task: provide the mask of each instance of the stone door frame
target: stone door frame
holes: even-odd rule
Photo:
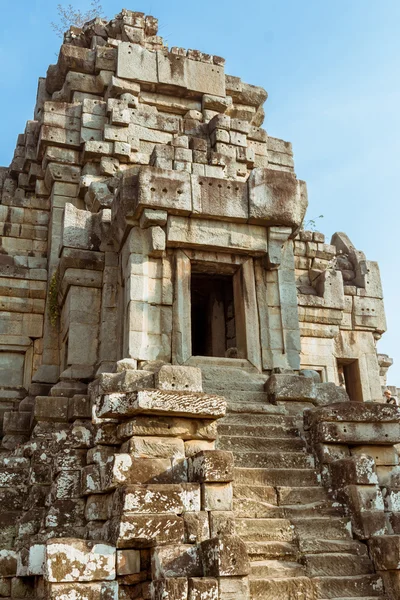
[[[192,262],[204,264],[206,269],[208,264],[211,272],[219,265],[226,267],[230,264],[234,270],[233,280],[237,344],[242,350],[247,362],[261,372],[262,368],[259,319],[256,296],[256,292],[253,257],[229,254],[224,253],[177,249],[175,253],[175,273],[173,311],[172,364],[186,364],[192,357],[191,298],[191,280]],[[208,363],[213,358],[217,361],[220,357],[205,357]],[[244,358],[231,360],[243,364]]]

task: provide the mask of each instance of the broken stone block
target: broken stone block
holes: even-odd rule
[[[207,540],[201,543],[201,552],[204,572],[205,576],[216,577],[238,577],[248,575],[250,571],[250,564],[245,543],[237,536],[223,536]]]
[[[201,487],[202,501],[202,509],[206,511],[231,511],[233,508],[233,489],[231,483],[203,483]]]
[[[199,543],[204,540],[210,537],[208,512],[202,511],[204,512],[197,511],[199,512],[185,512],[183,516],[184,520],[185,532],[185,543]]]
[[[113,580],[116,576],[115,566],[116,558],[116,548],[108,544],[92,542],[70,538],[63,538],[55,540],[48,540],[46,548],[45,571],[45,579],[50,582],[85,582],[106,580]]]
[[[156,374],[155,386],[159,389],[173,391],[181,391],[202,392],[202,378],[201,369],[196,367],[179,366],[171,365],[163,365],[159,371]]]
[[[196,481],[201,483],[206,482],[231,482],[233,479],[233,468],[234,464],[232,452],[217,450],[206,451],[201,452],[190,459],[189,474],[191,481]]]
[[[173,545],[157,546],[151,550],[151,565],[152,579],[155,580],[170,578],[185,577],[198,577],[202,575],[202,570],[199,549],[196,545],[183,545]]]
[[[132,549],[128,549],[124,550],[117,550],[117,575],[129,575],[133,574],[140,573],[141,568],[140,557],[140,551]]]
[[[139,413],[149,414],[170,415],[171,413],[179,416],[216,419],[224,416],[226,409],[226,400],[220,396],[195,392],[176,392],[157,390],[141,390],[130,394],[108,394],[100,398],[97,409],[98,416],[104,418],[123,416],[132,416]]]

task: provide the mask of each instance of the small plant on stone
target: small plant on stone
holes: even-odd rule
[[[303,230],[316,231],[317,229],[317,221],[320,219],[324,218],[324,215],[319,215],[317,217],[303,221],[303,223],[301,229]]]
[[[57,4],[58,22],[51,22],[51,27],[59,37],[63,38],[64,34],[71,26],[82,27],[87,22],[97,17],[104,18],[103,8],[99,0],[92,0],[90,4],[91,8],[84,12],[78,9],[74,8],[74,6],[70,4],[64,6],[61,4]]]
[[[57,269],[53,274],[50,280],[49,286],[48,297],[48,312],[51,325],[54,326],[56,325],[59,317],[58,292],[59,288],[59,277]]]

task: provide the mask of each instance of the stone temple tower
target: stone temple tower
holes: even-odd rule
[[[97,19],[67,32],[56,63],[39,82],[34,118],[19,137],[11,167],[0,169],[1,250],[0,255],[0,597],[46,600],[349,600],[392,600],[400,598],[400,470],[396,445],[400,443],[400,408],[381,399],[389,358],[376,352],[376,343],[386,328],[379,269],[340,232],[327,244],[322,234],[301,229],[307,206],[306,184],[295,175],[291,143],[270,137],[262,127],[267,92],[225,73],[224,59],[195,50],[168,49],[157,34],[157,19],[125,9],[110,22]]]

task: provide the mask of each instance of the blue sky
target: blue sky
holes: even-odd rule
[[[172,45],[197,49],[223,56],[227,59],[227,72],[248,82],[266,87],[268,94],[265,127],[270,135],[293,142],[297,176],[307,181],[309,196],[309,218],[324,214],[319,227],[329,238],[334,231],[346,231],[357,248],[364,251],[369,259],[379,261],[383,281],[389,330],[379,343],[379,350],[392,356],[396,361],[389,373],[389,383],[400,385],[400,310],[400,279],[398,275],[398,230],[400,225],[399,178],[400,135],[400,38],[399,34],[400,4],[399,0],[337,0],[333,2],[317,0],[259,0],[248,3],[231,0],[192,2],[185,0],[149,0],[124,6],[159,17],[161,35]],[[3,0],[0,30],[0,92],[1,128],[0,165],[8,165],[11,159],[17,134],[23,131],[26,120],[32,118],[38,76],[45,75],[49,63],[55,62],[60,40],[51,30],[50,22],[57,19],[56,2],[48,0],[20,0],[14,3]],[[114,0],[103,0],[104,13],[110,18],[125,5]],[[86,10],[90,2],[85,0],[71,0],[76,7]]]

